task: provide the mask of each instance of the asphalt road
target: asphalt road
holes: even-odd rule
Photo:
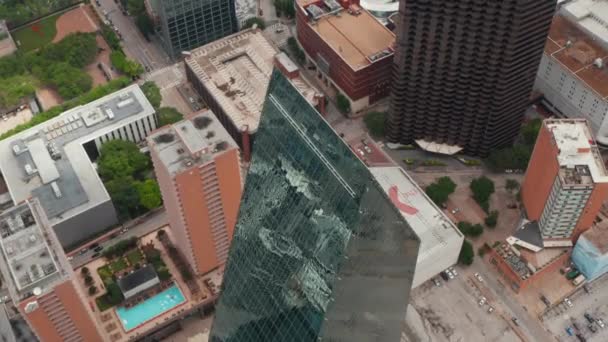
[[[163,209],[148,217],[142,222],[130,228],[124,233],[120,234],[116,237],[99,243],[99,247],[103,245],[104,249],[116,243],[121,240],[130,238],[134,236],[139,237],[144,235],[160,227],[168,224],[166,211]],[[91,250],[89,250],[83,254],[76,253],[71,261],[73,268],[79,267],[90,261],[92,256],[95,253]]]
[[[484,280],[485,288],[491,292],[496,298],[500,300],[502,307],[506,311],[511,313],[514,317],[518,318],[520,331],[528,338],[528,341],[541,342],[549,342],[554,341],[552,336],[542,325],[538,318],[528,313],[518,301],[513,298],[514,294],[512,290],[506,287],[495,278],[499,276],[495,271],[490,269],[485,263],[480,260],[476,260],[469,268],[470,272],[477,272],[481,274]]]
[[[123,38],[123,48],[127,56],[136,60],[150,71],[160,68],[169,64],[169,56],[163,51],[161,47],[145,39],[135,24],[133,18],[124,15],[117,3],[112,0],[99,0],[101,6],[97,7],[94,1],[92,3],[98,12],[101,18],[104,18],[104,10],[108,15],[107,17],[119,31]]]

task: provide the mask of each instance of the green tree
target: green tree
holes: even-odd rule
[[[122,52],[122,48],[120,44],[120,40],[116,33],[114,31],[110,26],[103,24],[102,23],[101,32],[101,33],[104,39],[113,51],[118,51]]]
[[[289,37],[287,41],[287,45],[289,50],[293,56],[295,56],[296,59],[299,64],[304,64],[306,59],[305,54],[299,46],[296,39],[293,37]]]
[[[149,210],[159,207],[162,203],[162,199],[159,187],[157,181],[150,179],[145,180],[145,181],[137,183],[136,186],[139,197],[140,204],[144,207]]]
[[[484,176],[480,177],[472,180],[470,184],[470,188],[473,194],[473,197],[478,204],[487,212],[489,211],[489,199],[492,194],[495,191],[494,184],[490,179]]]
[[[439,178],[434,182],[427,186],[425,190],[426,193],[437,206],[443,206],[447,200],[449,195],[453,193],[456,189],[456,185],[448,176]]]
[[[85,275],[84,281],[87,286],[91,285],[93,283],[93,279],[92,276],[88,275],[86,277]]]
[[[152,81],[146,81],[141,87],[141,88],[149,102],[150,102],[155,109],[159,108],[162,100],[162,96],[161,95],[160,90],[156,84]]]
[[[143,171],[147,170],[150,164],[149,158],[144,154],[140,152],[136,144],[132,142],[120,140],[112,140],[102,145],[98,162],[98,171],[103,180],[115,180],[128,177],[141,178]]]
[[[159,126],[163,126],[181,121],[183,118],[183,114],[182,114],[176,109],[172,107],[160,107],[157,112],[159,120]]]
[[[386,112],[375,112],[375,111],[367,114],[364,118],[364,122],[372,136],[377,137],[383,137],[385,133]]]
[[[257,27],[262,30],[266,28],[266,24],[264,20],[261,18],[257,17],[253,17],[246,20],[245,21],[241,29],[244,30],[250,28],[255,24],[257,24]]]
[[[541,127],[542,125],[542,120],[539,118],[530,121],[523,125],[522,128],[521,133],[524,143],[529,146],[533,146],[535,143]]]
[[[132,16],[136,16],[140,14],[145,12],[145,5],[144,0],[128,0],[127,3],[127,9]]]
[[[138,76],[143,73],[144,69],[140,64],[132,60],[127,58],[122,52],[118,51],[113,51],[110,55],[110,60],[113,66],[119,71],[127,75],[132,78]]]
[[[149,38],[150,35],[154,34],[154,24],[152,20],[146,12],[137,15],[135,21],[136,25],[146,39],[150,39]]]
[[[485,219],[484,221],[487,227],[492,228],[496,227],[498,220],[498,211],[494,210],[490,212],[490,213]]]
[[[56,43],[47,45],[41,49],[38,53],[42,58],[49,61],[64,62],[76,68],[82,68],[90,64],[94,61],[98,51],[97,41],[94,33],[81,33],[79,32],[70,34],[60,41]]]
[[[465,221],[462,221],[457,224],[458,229],[466,236],[471,237],[476,237],[480,236],[483,232],[483,226],[479,224],[474,225],[470,223]]]
[[[89,295],[93,295],[97,293],[97,287],[95,286],[90,286],[88,290]]]
[[[128,218],[135,217],[139,211],[139,194],[134,185],[136,181],[131,176],[124,176],[122,177],[116,178],[109,181],[105,182],[105,186],[119,215],[119,217],[123,219]]]
[[[86,266],[81,269],[81,274],[86,276],[87,275],[91,272],[89,270]]]
[[[116,283],[111,283],[106,286],[107,293],[106,295],[108,300],[110,304],[115,305],[121,304],[124,299],[124,297],[120,288]]]
[[[505,188],[511,193],[515,192],[514,191],[519,189],[520,185],[516,180],[512,179],[507,179],[505,182]]]
[[[36,81],[33,77],[25,75],[18,75],[0,81],[0,107],[5,108],[12,107],[19,104],[20,101],[25,97],[35,94],[36,85]]]
[[[472,245],[468,240],[464,240],[463,243],[458,259],[459,263],[465,265],[470,265],[473,263],[474,255],[474,250]]]
[[[44,81],[50,84],[56,88],[60,96],[65,99],[71,99],[87,92],[91,90],[93,82],[91,76],[80,69],[71,66],[67,63],[55,63],[47,71]]]
[[[338,93],[336,97],[337,105],[338,108],[343,114],[347,114],[351,112],[350,102],[343,94],[339,93]]]

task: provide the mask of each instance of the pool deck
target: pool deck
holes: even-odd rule
[[[107,310],[103,312],[98,312],[95,302],[95,298],[104,294],[106,290],[102,288],[102,283],[97,273],[97,269],[108,262],[103,258],[98,258],[83,266],[88,267],[91,271],[95,284],[101,290],[93,296],[89,297],[90,304],[95,308],[93,312],[101,331],[106,334],[107,341],[115,342],[132,341],[147,335],[150,331],[158,329],[165,325],[181,318],[192,311],[204,305],[214,301],[217,298],[205,284],[204,281],[211,278],[218,284],[217,277],[221,277],[217,271],[198,277],[197,280],[201,288],[201,292],[195,296],[191,292],[181,277],[179,272],[170,258],[163,246],[156,237],[156,231],[140,238],[139,246],[152,242],[156,248],[160,250],[162,257],[174,278],[174,282],[179,288],[185,298],[184,302],[169,310],[145,322],[130,330],[126,331],[119,316],[116,311],[116,307]],[[169,227],[164,227],[170,238],[172,237]],[[75,270],[79,275],[80,269]],[[84,285],[81,285],[85,291]]]

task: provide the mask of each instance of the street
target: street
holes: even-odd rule
[[[108,13],[107,17],[118,30],[122,36],[123,40],[123,48],[126,55],[142,64],[147,71],[152,71],[162,67],[168,65],[170,61],[168,55],[164,52],[160,46],[146,40],[136,26],[133,19],[123,14],[118,4],[111,0],[99,0],[100,8],[96,6],[95,2],[91,3],[97,11],[102,19],[104,16],[104,10]]]
[[[112,239],[109,239],[99,243],[99,247],[103,245],[104,249],[116,243],[121,240],[130,238],[134,236],[139,237],[168,224],[166,212],[163,207],[163,209],[149,216],[142,222],[131,227],[124,233],[119,235]],[[86,253],[82,254],[77,251],[73,256],[71,263],[73,268],[77,268],[90,261],[91,257],[95,252],[90,249]]]

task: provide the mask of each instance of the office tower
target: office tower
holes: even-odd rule
[[[393,71],[392,95],[387,124],[387,137],[390,142],[408,144],[416,143],[424,149],[437,153],[453,154],[461,152],[483,156],[488,154],[490,150],[510,145],[517,136],[526,109],[530,103],[530,96],[556,4],[556,0],[512,0],[479,2],[475,0],[450,1],[438,0],[409,0],[400,2],[395,61]]]
[[[341,341],[399,341],[415,269],[419,243],[418,238],[369,171],[298,91],[279,71],[275,70],[272,75],[253,149],[252,160],[243,196],[211,334],[212,342],[263,341],[267,342]]]
[[[204,274],[225,264],[236,219],[242,191],[242,182],[238,147],[211,111],[206,110],[177,123],[157,130],[147,138],[153,163],[169,221],[177,246],[198,274]]]
[[[608,146],[608,120],[605,116],[608,112],[608,74],[606,64],[608,53],[608,32],[605,19],[608,12],[606,8],[606,2],[601,2],[582,0],[576,0],[565,3],[560,10],[560,14],[554,18],[536,79],[535,90],[542,96],[541,102],[559,117],[586,118],[599,144]]]
[[[180,53],[211,42],[231,34],[237,31],[237,22],[235,8],[235,2],[231,0],[152,0],[152,7],[157,19],[161,40],[168,54],[174,58],[179,57]]]
[[[394,51],[395,35],[368,12],[360,7],[357,0],[340,1],[332,0],[315,1],[305,0],[295,0],[296,12],[297,37],[304,50],[308,64],[314,65],[317,76],[325,87],[335,93],[340,93],[348,99],[351,113],[355,114],[390,95],[390,82]]]
[[[585,119],[552,119],[545,120],[540,131],[522,186],[521,195],[529,220],[537,221],[545,247],[565,245],[572,245],[581,233],[590,228],[608,194],[608,176],[598,148],[593,139],[590,129]]]
[[[103,340],[85,296],[74,282],[79,281],[72,269],[38,200],[34,199],[4,211],[0,216],[0,270],[9,291],[12,302],[27,322],[40,341],[64,341],[68,342],[85,341],[97,342]]]

